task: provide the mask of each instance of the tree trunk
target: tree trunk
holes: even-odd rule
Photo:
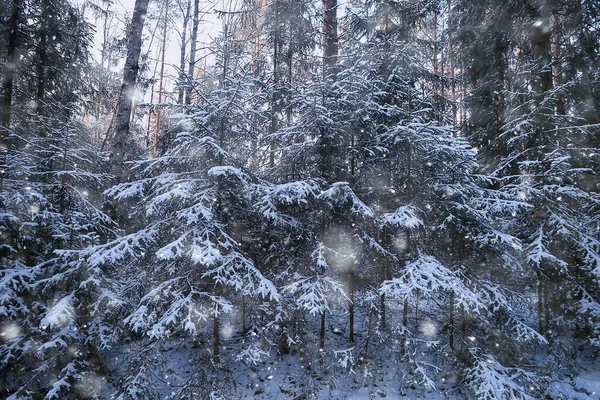
[[[125,161],[125,147],[130,131],[130,119],[132,108],[133,100],[139,67],[139,60],[142,44],[142,34],[149,0],[136,0],[128,36],[127,55],[124,68],[123,77],[116,114],[115,133],[114,143],[112,147],[111,162],[118,183],[125,179],[123,162]]]
[[[355,340],[354,337],[354,313],[355,291],[355,278],[353,273],[350,277],[350,285],[349,316],[349,342],[353,344]]]
[[[319,344],[321,352],[325,347],[325,311],[324,310],[321,314],[320,327]]]
[[[454,352],[454,328],[455,330],[454,323],[454,292],[451,292],[450,296],[449,313],[449,346],[452,352]]]
[[[36,77],[37,81],[36,86],[36,95],[35,112],[39,114],[43,112],[44,108],[43,106],[45,97],[46,87],[46,71],[48,60],[47,51],[47,22],[49,17],[48,8],[48,1],[46,0],[41,2],[41,23],[39,29],[39,42],[36,51],[38,58],[36,66]]]
[[[451,24],[452,20],[452,13],[451,0],[447,0],[448,12],[448,49],[449,71],[451,91],[452,113],[452,121],[454,128],[457,124],[456,105],[456,90],[455,77],[453,56],[453,46],[452,28]],[[457,136],[457,131],[453,129],[453,136]]]
[[[215,364],[219,364],[220,362],[220,320],[218,315],[215,315],[213,321],[213,360]]]
[[[324,47],[323,56],[325,65],[329,66],[333,66],[337,63],[338,49],[338,37],[337,6],[338,8],[337,0],[323,0],[323,7],[324,11],[323,22],[323,43]]]
[[[185,74],[185,59],[186,51],[187,31],[187,27],[190,15],[191,9],[191,0],[187,0],[187,5],[186,12],[184,16],[182,32],[182,41],[180,49],[179,83],[178,92],[178,104],[184,104],[184,96],[185,92],[184,88],[186,83]]]
[[[16,44],[18,29],[20,0],[13,0],[10,13],[10,27],[8,39],[7,58],[2,73],[4,77],[3,87],[2,112],[0,126],[0,151],[5,152],[8,146],[7,141],[8,135],[8,131],[10,127],[11,109],[14,75],[16,68],[15,63]]]
[[[439,80],[438,73],[438,57],[437,34],[437,27],[438,21],[437,16],[437,12],[433,11],[432,28],[432,70],[434,82],[433,85],[433,96],[434,102],[438,102],[439,98],[438,93],[439,88],[438,81]]]
[[[543,284],[541,278],[542,277],[539,277],[538,286],[538,302],[537,306],[538,316],[538,330],[540,334],[544,335],[545,331],[544,326],[544,322],[543,309],[544,311],[543,302]]]
[[[155,133],[153,143],[153,154],[156,156],[158,153],[158,149],[160,132],[161,112],[160,107],[162,102],[163,84],[164,72],[165,56],[167,33],[168,11],[169,7],[169,1],[167,0],[165,6],[163,33],[162,43],[161,50],[161,65],[159,79],[158,102],[158,107],[156,113],[156,122]]]
[[[560,23],[558,10],[555,6],[552,10],[552,30],[551,34],[553,62],[553,84],[556,89],[561,83],[561,78],[562,70],[560,60],[561,56],[560,41]],[[565,115],[565,105],[563,96],[558,92],[556,103],[556,113],[559,115]]]
[[[9,134],[11,114],[11,109],[13,89],[14,73],[16,69],[15,62],[16,44],[18,28],[20,0],[13,0],[10,13],[10,27],[8,40],[7,59],[2,72],[4,77],[3,88],[2,108],[0,126],[0,189],[2,185],[5,173],[6,153],[7,155],[9,144]]]
[[[190,80],[186,88],[186,93],[185,104],[187,105],[191,104],[192,90],[194,75],[196,60],[196,46],[198,29],[199,21],[199,0],[194,0],[194,5],[193,20],[192,31],[190,39],[190,57],[188,71],[188,79]]]
[[[274,86],[271,104],[271,118],[269,132],[272,136],[277,130],[276,105],[278,100],[279,66],[280,31],[279,5],[279,1],[275,0],[274,8],[275,6],[275,25],[273,49],[273,84]],[[275,166],[275,151],[276,145],[274,137],[271,136],[269,159],[269,167],[272,168]]]

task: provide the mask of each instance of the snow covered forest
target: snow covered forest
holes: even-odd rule
[[[600,3],[596,0],[0,0],[0,399],[400,399],[600,399]]]

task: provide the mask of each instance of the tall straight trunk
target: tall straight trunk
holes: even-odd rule
[[[159,79],[158,102],[158,108],[156,112],[156,122],[155,133],[153,143],[153,151],[154,155],[158,155],[158,145],[160,132],[161,112],[160,107],[162,103],[163,84],[164,72],[165,60],[165,56],[167,33],[168,12],[169,6],[169,1],[167,0],[165,7],[164,19],[163,32],[162,44],[161,49],[161,65]]]
[[[220,311],[218,308],[220,306],[216,305],[217,309],[213,318],[213,361],[216,365],[220,363],[220,319],[219,315]],[[218,282],[215,286],[214,292],[215,296],[220,296],[222,291]]]
[[[275,25],[273,49],[273,81],[274,89],[271,104],[271,118],[269,132],[272,135],[275,133],[277,129],[276,106],[278,99],[279,67],[280,33],[279,0],[275,0]],[[276,146],[275,139],[271,136],[269,159],[269,167],[272,168],[275,166],[275,150]]]
[[[338,8],[337,0],[323,0],[324,17],[323,18],[323,43],[324,47],[323,56],[325,65],[329,66],[333,66],[337,63],[338,49],[338,37],[337,6]]]
[[[457,121],[456,108],[456,90],[455,77],[453,56],[453,47],[452,24],[452,13],[451,0],[447,0],[448,14],[448,51],[449,71],[451,91],[452,113],[452,120],[453,126],[456,126]],[[457,132],[453,129],[453,135],[456,136]]]
[[[47,27],[47,22],[49,17],[49,13],[48,9],[49,5],[47,0],[43,0],[41,4],[41,21],[39,31],[39,42],[36,51],[38,57],[38,61],[36,65],[36,95],[35,112],[39,114],[43,112],[44,107],[43,107],[46,91],[46,70],[48,62],[47,48],[48,44]]]
[[[183,21],[183,24],[181,40],[182,40],[180,50],[179,80],[178,91],[178,104],[184,104],[184,96],[185,92],[184,87],[186,82],[185,75],[185,62],[187,35],[187,27],[189,20],[191,9],[191,0],[187,0],[187,6]]]
[[[337,23],[337,0],[323,0],[324,17],[322,29],[324,49],[324,66],[329,73],[337,63],[338,44]],[[329,143],[326,137],[326,133],[321,129],[320,136],[321,146],[320,153],[320,164],[321,176],[325,179],[331,175],[330,166],[328,150],[329,150]],[[320,348],[324,350],[325,342],[325,310],[321,314],[319,342]],[[321,226],[321,235],[325,230],[325,220],[323,219]]]
[[[561,78],[562,70],[560,60],[561,56],[560,39],[560,23],[558,9],[553,6],[552,13],[551,47],[553,62],[553,84],[556,89],[561,83]],[[561,94],[557,94],[556,107],[556,113],[559,115],[565,115],[565,105],[563,96]]]
[[[319,345],[322,351],[325,347],[325,325],[326,327],[325,320],[325,311],[321,312],[320,326]]]
[[[434,82],[433,87],[433,95],[434,101],[438,101],[438,92],[439,88],[438,81],[438,57],[437,34],[437,27],[438,21],[437,16],[437,12],[433,12],[432,29],[432,70]]]
[[[386,307],[386,298],[384,293],[381,293],[380,296],[380,324],[379,328],[382,330],[386,329],[387,324]],[[381,261],[380,276],[380,285],[382,285],[384,281],[388,278],[387,267],[385,260]],[[388,236],[385,228],[382,228],[380,236],[381,243],[385,246],[388,241]]]
[[[190,39],[190,57],[188,71],[188,76],[189,80],[188,84],[186,88],[186,93],[185,104],[187,105],[191,104],[192,90],[196,60],[196,51],[197,37],[199,21],[199,0],[194,0],[193,22],[192,27],[192,31]]]
[[[10,16],[10,27],[8,39],[7,58],[2,73],[4,77],[2,95],[2,105],[0,125],[0,189],[2,184],[6,155],[9,145],[8,140],[10,125],[12,97],[13,91],[14,73],[16,69],[15,63],[16,45],[18,28],[20,0],[13,0],[11,5]]]
[[[112,148],[111,161],[117,182],[121,182],[125,177],[123,163],[125,159],[125,147],[130,131],[130,120],[136,83],[139,70],[139,60],[142,44],[142,34],[149,1],[150,0],[136,0],[128,35],[127,54],[123,74],[123,79],[120,91],[115,120],[115,136]]]
[[[461,91],[461,101],[462,105],[461,110],[461,123],[465,123],[466,121],[466,114],[467,116],[466,107],[466,92],[465,75],[465,71],[464,67],[461,67],[460,71],[461,81],[460,87]]]
[[[535,82],[534,89],[540,96],[544,96],[552,89],[553,83],[553,75],[551,66],[552,60],[552,41],[551,30],[546,28],[550,26],[551,18],[551,12],[548,5],[543,6],[535,9],[532,13],[532,18],[536,21],[542,21],[541,24],[535,24],[530,34],[530,38],[533,56],[536,60],[539,68],[538,76],[539,80]],[[548,116],[554,113],[550,105],[540,100],[539,104],[540,110],[536,117],[536,122],[538,128],[537,143],[529,143],[529,146],[538,145],[544,142],[546,138],[544,133],[552,129]]]
[[[353,273],[350,278],[350,284],[349,315],[349,342],[352,343],[355,341],[354,336],[354,318],[355,290],[355,278]]]
[[[455,296],[454,292],[450,292],[449,311],[449,346],[452,352],[454,351],[454,331],[455,327],[454,316],[454,296]]]
[[[537,278],[539,279],[538,284],[538,302],[537,306],[538,316],[538,330],[540,334],[544,335],[545,331],[544,322],[544,317],[543,310],[544,312],[543,299],[543,283],[541,279],[541,275]]]

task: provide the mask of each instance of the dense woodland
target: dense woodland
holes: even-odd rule
[[[600,371],[600,2],[589,0],[139,0],[129,13],[110,0],[0,0],[1,116],[0,137],[0,399],[201,399],[260,398],[597,399],[599,394],[578,385],[582,375]],[[177,60],[166,53],[175,47],[181,55]]]

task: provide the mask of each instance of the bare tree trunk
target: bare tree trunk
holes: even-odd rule
[[[320,325],[319,346],[322,351],[325,347],[325,311],[324,310],[321,314]]]
[[[197,36],[199,21],[199,0],[194,0],[194,5],[193,20],[192,31],[190,39],[190,58],[189,62],[188,73],[189,79],[193,81],[196,61],[196,48]],[[185,104],[187,105],[191,104],[192,90],[192,82],[188,82],[188,85],[186,89],[186,93]]]
[[[537,306],[538,316],[538,330],[540,334],[544,335],[545,331],[544,324],[544,318],[543,309],[544,311],[543,302],[543,283],[541,279],[541,275],[539,276],[538,277],[538,302]]]
[[[215,364],[220,364],[220,318],[218,314],[221,310],[217,310],[214,316],[213,321],[213,360]],[[215,288],[215,292],[217,292],[217,288]]]
[[[350,288],[349,293],[350,291],[349,308],[349,342],[353,344],[355,340],[354,335],[354,321],[355,313],[354,315],[355,293],[356,290],[355,277],[353,272],[350,277]]]
[[[324,17],[323,20],[323,41],[324,47],[323,56],[325,65],[329,66],[333,66],[337,63],[338,49],[338,37],[337,6],[338,8],[337,0],[323,0]]]
[[[279,1],[275,0],[275,25],[273,49],[273,82],[274,88],[271,107],[271,118],[269,132],[272,136],[277,130],[276,105],[278,100],[279,66],[280,31],[279,5]],[[275,166],[275,152],[276,144],[273,135],[270,140],[269,167],[272,168]]]
[[[432,58],[432,70],[434,82],[433,87],[433,97],[435,103],[439,100],[438,95],[439,86],[438,83],[438,57],[437,34],[437,22],[438,24],[437,16],[437,12],[433,12],[432,31],[432,43],[433,47]]]
[[[555,6],[552,10],[552,30],[551,34],[553,62],[553,84],[556,89],[561,83],[561,78],[562,70],[560,60],[561,56],[560,41],[560,25],[558,9]],[[565,106],[563,96],[557,93],[556,112],[559,115],[565,115]]]
[[[125,178],[123,165],[126,142],[130,132],[130,120],[133,100],[139,67],[139,60],[142,44],[142,33],[149,0],[136,0],[128,36],[127,55],[125,63],[122,82],[116,115],[115,138],[112,148],[111,161],[117,182],[121,182]]]
[[[191,9],[191,0],[187,0],[187,6],[186,11],[184,16],[181,41],[182,40],[180,51],[180,57],[178,97],[178,104],[184,104],[184,96],[185,92],[184,87],[186,82],[185,75],[185,62],[187,34],[187,27],[190,15]]]
[[[0,187],[1,189],[5,169],[4,166],[9,145],[8,140],[10,125],[14,75],[16,68],[15,64],[16,43],[19,24],[19,0],[13,0],[11,5],[10,24],[10,28],[8,40],[7,59],[2,72],[4,76],[2,106],[0,126]]]
[[[49,17],[48,12],[48,1],[44,0],[41,4],[41,12],[42,10],[40,29],[39,27],[40,36],[38,45],[36,51],[39,59],[36,65],[36,75],[37,80],[36,87],[36,95],[35,112],[39,114],[43,112],[43,107],[46,89],[46,71],[48,60],[46,49],[47,49],[47,22]]]
[[[8,39],[7,58],[2,72],[4,77],[3,87],[2,112],[0,126],[0,150],[4,151],[7,146],[6,142],[8,134],[8,130],[10,127],[11,109],[14,75],[16,68],[15,63],[16,44],[18,29],[20,0],[13,0],[11,6],[10,27]]]
[[[451,13],[451,0],[447,0],[448,8],[448,54],[450,78],[451,91],[452,113],[452,121],[454,127],[457,123],[456,106],[456,89],[454,68],[453,57],[453,46],[451,19],[452,14]],[[452,135],[456,136],[457,132],[454,130]]]
[[[454,352],[454,330],[455,328],[454,323],[455,325],[454,318],[454,292],[450,292],[449,317],[450,318],[449,325],[449,346],[452,352]]]
[[[160,131],[161,113],[160,107],[162,102],[163,84],[164,72],[165,56],[167,33],[168,11],[169,7],[169,1],[167,0],[165,6],[163,33],[161,53],[161,65],[159,79],[158,103],[158,107],[156,115],[156,122],[155,133],[153,143],[153,154],[156,155],[158,154],[158,147]]]

